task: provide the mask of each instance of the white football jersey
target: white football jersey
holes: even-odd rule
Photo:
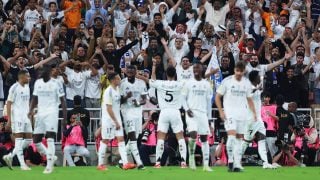
[[[177,75],[177,80],[183,82],[190,81],[188,80],[194,79],[193,66],[190,66],[188,69],[184,70],[181,65],[178,65],[178,63],[176,67]]]
[[[133,102],[133,100],[137,100],[138,102],[141,100],[141,96],[143,95],[147,95],[148,93],[147,88],[145,82],[141,80],[136,78],[134,82],[135,83],[130,83],[127,78],[126,78],[122,80],[120,86],[120,92],[121,96],[126,96],[128,92],[132,92],[132,97],[128,99],[127,100],[122,106],[122,108],[126,109],[129,108],[133,108],[137,109],[142,110],[141,107],[136,107]]]
[[[223,105],[226,118],[231,118],[235,120],[241,121],[242,120],[243,121],[248,119],[248,113],[243,113],[247,111],[248,102],[247,104],[247,98],[252,96],[252,87],[250,82],[247,78],[243,77],[242,77],[240,81],[237,81],[234,75],[233,75],[224,79],[219,87],[217,91],[217,93],[223,96]]]
[[[80,95],[83,99],[85,92],[85,88],[86,82],[91,76],[91,72],[90,70],[86,71],[76,72],[73,70],[67,67],[66,66],[65,74],[67,75],[69,83],[66,87],[67,96],[65,97],[69,100],[73,100],[73,97],[77,95]]]
[[[151,80],[150,81],[150,86],[156,88],[157,92],[157,97],[160,109],[180,109],[182,106],[182,95],[183,83],[181,82],[175,81]]]
[[[116,118],[121,118],[120,117],[120,101],[121,99],[119,87],[116,88],[118,89],[115,89],[110,85],[105,91],[103,94],[102,105],[101,109],[102,111],[102,119],[112,119],[107,111],[107,105],[112,105],[112,109],[114,114],[115,114]],[[120,119],[118,119],[119,122]]]
[[[53,111],[57,111],[60,103],[60,97],[64,97],[65,95],[63,87],[55,80],[50,79],[48,82],[44,82],[43,78],[36,80],[34,87],[33,95],[38,97],[38,113],[44,112],[44,113],[51,110]]]
[[[194,79],[193,79],[189,81],[188,82],[185,86],[183,94],[186,96],[187,100],[187,104],[190,109],[193,110],[201,111],[202,112],[207,113],[208,109],[207,105],[208,105],[209,101],[211,104],[211,100],[213,92],[213,91],[208,81],[204,79],[203,79],[200,81],[198,81]]]
[[[24,116],[26,117],[29,111],[30,93],[30,89],[28,84],[26,84],[23,86],[18,82],[17,82],[11,86],[9,90],[8,98],[7,100],[11,102],[12,102],[12,106],[11,111],[12,115],[17,116]]]

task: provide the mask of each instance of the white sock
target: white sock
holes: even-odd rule
[[[48,149],[44,146],[42,142],[38,142],[40,143],[36,143],[35,145],[37,149],[38,152],[42,155],[43,155],[47,156],[47,152],[48,154],[47,150]]]
[[[126,145],[126,150],[128,162],[134,162],[132,156],[132,152],[130,148],[130,141],[129,139]]]
[[[201,142],[202,146],[202,151],[203,161],[203,165],[204,167],[208,167],[209,165],[209,150],[210,152],[209,148],[209,144],[208,141],[204,141],[206,142]]]
[[[118,145],[119,152],[122,160],[123,164],[127,164],[128,162],[126,150],[125,143],[123,142],[119,142]]]
[[[243,141],[242,146],[242,154],[244,154],[246,150],[249,145],[249,142],[245,141]]]
[[[265,139],[258,141],[258,152],[260,156],[260,158],[265,162],[263,163],[268,163],[267,152],[266,147],[266,143]]]
[[[98,152],[98,166],[103,165],[104,165],[106,151],[107,149],[107,144],[106,144],[102,141],[100,141],[100,144]]]
[[[234,161],[233,150],[234,152],[234,145],[236,142],[236,137],[232,135],[228,135],[227,142],[226,141],[226,146],[228,158],[228,163],[233,163]]]
[[[54,160],[53,160],[55,153],[55,148],[54,139],[52,138],[48,138],[47,141],[48,146],[47,153],[47,168],[52,168],[54,165]]]
[[[235,140],[233,155],[234,153],[234,166],[235,168],[239,168],[241,167],[242,151],[242,139],[236,138],[236,142]]]
[[[194,156],[196,145],[196,139],[190,138],[189,141],[188,146],[189,150],[188,148],[189,152],[189,162],[190,164],[190,159],[194,160]]]
[[[160,162],[161,161],[162,155],[164,151],[164,140],[160,139],[157,141],[156,150],[156,162]]]
[[[141,165],[143,165],[140,157],[139,151],[137,147],[137,141],[129,141],[130,149],[135,160],[138,166]]]
[[[15,141],[16,156],[17,155],[21,168],[23,166],[26,166],[24,158],[22,146],[23,146],[23,138],[16,138]]]
[[[26,148],[32,143],[32,139],[24,139],[22,149],[25,149]]]
[[[178,142],[179,146],[179,150],[181,158],[181,161],[184,162],[186,161],[187,151],[186,147],[186,143],[184,139],[179,139]]]

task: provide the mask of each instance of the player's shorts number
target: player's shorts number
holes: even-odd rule
[[[174,99],[173,98],[172,92],[174,91],[166,91],[166,96],[165,100],[166,102],[170,102]]]

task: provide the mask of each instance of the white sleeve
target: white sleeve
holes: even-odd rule
[[[36,81],[34,85],[33,96],[38,96],[38,81]]]
[[[65,74],[68,76],[72,74],[73,72],[73,70],[68,67],[65,67]]]
[[[147,95],[148,94],[148,90],[145,82],[144,81],[140,81],[141,83],[140,82],[140,86],[142,93],[141,91],[141,95]]]
[[[156,89],[160,87],[161,83],[161,81],[159,80],[150,80],[149,83],[150,87],[156,88]]]
[[[14,91],[16,88],[15,87],[17,86],[11,86],[11,88],[10,88],[8,96],[7,101],[14,102],[15,100],[15,96],[16,96]]]
[[[65,95],[63,87],[60,83],[56,82],[57,88],[57,93],[59,98],[62,97],[66,96]]]

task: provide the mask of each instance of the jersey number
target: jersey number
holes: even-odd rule
[[[172,92],[174,91],[166,91],[166,96],[165,100],[166,102],[170,102],[174,99],[173,98]]]

